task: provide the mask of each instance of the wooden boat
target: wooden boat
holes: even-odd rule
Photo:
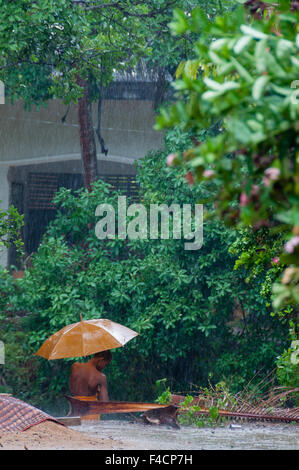
[[[150,413],[148,417],[148,422],[151,423],[151,420],[161,420],[170,425],[173,420],[176,421],[176,416],[178,409],[178,407],[174,405],[163,405],[156,403],[130,402],[122,401],[116,401],[102,402],[98,400],[96,396],[69,396],[65,395],[65,397],[68,401],[70,405],[70,410],[67,416],[80,416],[82,420],[99,420],[102,414],[134,413],[138,412],[145,413],[154,410],[159,410],[162,412],[157,414],[155,418],[151,418]]]

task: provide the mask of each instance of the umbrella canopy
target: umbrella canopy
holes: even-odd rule
[[[129,341],[138,335],[138,333],[122,325],[106,319],[83,320],[81,316],[81,321],[66,326],[48,338],[36,354],[50,360],[64,358],[88,356],[99,352],[124,346]]]

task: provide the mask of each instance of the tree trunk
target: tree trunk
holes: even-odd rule
[[[78,116],[80,137],[81,155],[83,167],[84,185],[90,192],[92,183],[98,179],[97,166],[97,159],[96,146],[92,116],[92,109],[87,81],[78,77],[78,83],[84,90],[84,96],[78,100]]]

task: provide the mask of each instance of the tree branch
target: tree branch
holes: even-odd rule
[[[101,148],[101,153],[105,154],[106,157],[108,153],[108,149],[106,146],[103,138],[101,134],[101,121],[102,101],[102,87],[100,84],[99,89],[99,96],[100,94],[98,101],[98,123],[96,131],[96,133],[98,137]]]

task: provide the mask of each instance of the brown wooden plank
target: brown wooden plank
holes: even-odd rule
[[[79,416],[66,416],[64,417],[55,417],[55,420],[59,422],[61,424],[63,424],[67,426],[74,426],[81,425],[81,417]]]
[[[127,402],[118,401],[102,402],[95,400],[91,397],[86,397],[86,399],[79,399],[75,397],[67,396],[66,397],[71,404],[76,410],[77,414],[80,408],[84,414],[87,410],[92,413],[106,414],[117,413],[123,413],[142,412],[154,409],[166,408],[169,405],[163,405],[155,403],[149,403]]]

